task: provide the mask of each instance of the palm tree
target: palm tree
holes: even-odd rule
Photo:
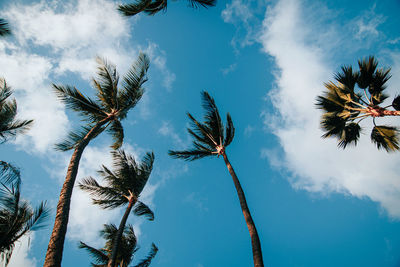
[[[226,147],[232,142],[235,131],[231,117],[229,113],[227,115],[227,124],[225,128],[222,122],[216,105],[213,98],[206,91],[202,92],[203,107],[206,111],[204,118],[205,122],[203,123],[198,122],[190,113],[186,113],[191,121],[191,128],[187,129],[189,133],[194,139],[196,141],[193,142],[194,148],[184,151],[169,151],[169,155],[173,157],[191,161],[210,156],[223,156],[226,165],[235,185],[243,214],[250,234],[253,254],[254,266],[258,267],[263,266],[262,252],[260,242],[257,231],[249,210],[244,193],[234,170],[228,159],[226,152]]]
[[[119,5],[118,10],[125,16],[133,16],[139,13],[143,12],[149,15],[154,15],[161,11],[166,11],[168,0],[136,0],[135,3],[128,4],[124,4]],[[217,0],[189,0],[189,5],[193,8],[214,6]]]
[[[386,83],[391,77],[390,72],[390,68],[377,68],[378,63],[373,56],[358,61],[359,70],[354,72],[352,66],[343,66],[340,72],[336,73],[335,79],[338,83],[330,82],[325,84],[326,90],[322,96],[318,96],[316,106],[323,111],[321,122],[321,127],[324,132],[323,138],[334,137],[338,139],[338,146],[344,149],[347,145],[352,144],[356,145],[359,139],[361,130],[360,122],[369,117],[372,117],[373,126],[371,134],[371,141],[376,144],[378,149],[384,148],[387,152],[399,150],[399,145],[398,128],[386,125],[377,125],[376,121],[378,117],[393,116],[400,116],[400,95],[394,98],[391,105],[383,106],[383,101],[389,97],[383,92],[386,88]],[[395,110],[387,109],[391,107]]]
[[[117,234],[118,230],[115,225],[111,224],[105,224],[104,229],[100,232],[100,236],[106,240],[104,248],[97,249],[86,244],[82,242],[80,242],[79,248],[86,249],[90,255],[94,260],[91,264],[95,267],[106,267],[110,259],[114,241]],[[134,254],[138,249],[137,244],[137,240],[132,226],[128,224],[128,226],[124,228],[123,235],[120,242],[121,244],[121,248],[118,253],[116,262],[116,266],[123,267],[128,267],[132,261]],[[149,266],[152,260],[157,253],[158,249],[154,243],[147,257],[134,266],[137,267],[144,267]]]
[[[9,30],[9,26],[7,22],[7,21],[1,18],[0,19],[0,36],[10,35],[11,33],[10,28]]]
[[[0,257],[7,267],[11,256],[16,243],[20,238],[28,233],[39,229],[43,227],[43,223],[48,216],[49,212],[44,201],[37,208],[33,209],[28,202],[20,199],[20,189],[21,181],[18,168],[13,167],[11,173],[9,168],[1,169],[0,174]],[[8,176],[12,174],[12,178]]]
[[[60,151],[74,150],[69,164],[65,181],[61,190],[53,231],[50,240],[45,260],[44,266],[60,266],[62,258],[63,248],[68,221],[71,197],[77,174],[80,159],[85,148],[89,143],[93,139],[106,129],[112,135],[114,142],[112,148],[119,148],[122,144],[124,135],[122,126],[120,121],[126,117],[129,110],[135,106],[143,94],[144,90],[142,86],[147,79],[146,75],[149,65],[149,61],[147,56],[141,53],[124,78],[123,77],[122,88],[118,88],[119,77],[116,71],[115,66],[108,63],[104,60],[98,59],[98,79],[93,79],[93,83],[96,90],[96,101],[83,95],[78,89],[69,86],[53,85],[57,95],[60,100],[65,103],[67,107],[79,113],[87,123],[81,130],[70,133],[68,139],[56,146]]]
[[[9,100],[8,98],[11,96],[12,92],[11,88],[7,86],[5,79],[0,79],[0,143],[4,143],[6,141],[10,138],[22,133],[29,129],[33,121],[34,120],[18,120],[15,118],[17,114],[17,105],[15,99]]]
[[[102,186],[95,179],[91,177],[84,179],[79,185],[80,188],[90,193],[93,197],[93,203],[105,209],[111,209],[127,205],[125,212],[121,220],[113,246],[111,257],[108,266],[115,267],[117,262],[117,257],[123,232],[129,215],[132,210],[138,216],[144,215],[150,220],[154,220],[154,215],[148,206],[138,200],[150,176],[153,167],[154,157],[154,153],[147,153],[143,159],[141,164],[138,164],[132,156],[127,154],[122,150],[112,151],[114,170],[112,171],[103,165],[101,170],[97,173],[105,180],[106,185]]]

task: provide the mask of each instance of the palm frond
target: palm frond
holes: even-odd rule
[[[20,181],[20,169],[11,164],[3,161],[0,161],[0,182],[6,184],[10,183],[14,183],[18,181],[19,180]]]
[[[373,76],[378,64],[378,63],[373,56],[369,56],[368,58],[362,58],[364,59],[358,61],[360,72],[358,80],[358,85],[361,89],[365,89],[370,85],[373,80]]]
[[[55,149],[61,151],[67,151],[73,149],[87,136],[94,126],[95,125],[90,125],[86,126],[81,126],[81,129],[78,131],[72,131],[69,133],[67,138],[63,141],[55,145]],[[104,131],[106,127],[104,126],[97,131],[93,137],[94,138]]]
[[[123,5],[119,5],[118,10],[125,16],[133,16],[138,14],[142,12],[146,13],[148,15],[153,15],[167,8],[167,0],[155,0],[157,1],[149,0],[138,0],[133,3]]]
[[[231,117],[229,113],[227,113],[227,123],[225,127],[225,139],[223,145],[225,147],[227,147],[232,141],[234,137],[235,130]]]
[[[325,138],[333,136],[338,138],[340,139],[342,135],[342,133],[346,125],[346,120],[338,116],[335,116],[335,114],[327,113],[323,115],[321,122],[321,127],[325,132],[325,134],[321,137]]]
[[[85,243],[81,241],[78,247],[81,249],[85,249],[89,254],[96,264],[107,264],[109,258],[108,257],[101,249],[97,249],[88,245]]]
[[[113,143],[111,147],[113,150],[120,148],[122,145],[124,137],[124,131],[121,122],[118,120],[114,120],[113,122],[112,120],[111,126],[107,129],[108,133],[110,133],[114,142]]]
[[[60,100],[70,109],[77,112],[87,120],[93,122],[99,121],[103,118],[107,117],[107,115],[102,109],[95,101],[84,95],[80,91],[74,87],[53,84],[53,87],[58,98]]]
[[[156,255],[158,251],[158,247],[153,243],[152,242],[152,246],[150,251],[146,258],[142,260],[137,264],[133,267],[148,267],[153,259]]]
[[[153,221],[154,219],[154,214],[153,212],[147,205],[140,201],[137,201],[133,209],[133,213],[138,216],[145,216],[148,220]]]
[[[345,90],[347,90],[350,92],[354,93],[354,87],[357,82],[359,74],[358,72],[353,72],[353,70],[351,66],[342,66],[341,68],[341,72],[336,73],[335,75],[335,79],[339,82],[344,85]]]
[[[342,131],[341,136],[339,140],[338,146],[344,149],[345,149],[347,145],[353,144],[356,145],[360,136],[361,128],[358,123],[350,123],[346,125]]]
[[[116,109],[118,105],[117,101],[118,85],[119,78],[118,74],[116,70],[116,66],[97,56],[98,70],[97,74],[99,79],[93,79],[93,82],[97,90],[97,97],[100,103],[102,103],[102,107],[109,113],[112,109]]]
[[[22,134],[28,130],[32,124],[33,120],[16,120],[17,110],[17,104],[15,99],[9,100],[6,99],[11,96],[12,92],[11,88],[7,86],[5,79],[0,79],[0,124],[0,141],[1,143],[6,141],[10,138],[14,137],[18,134]]]
[[[150,62],[148,57],[144,54],[140,53],[137,60],[131,67],[128,72],[123,78],[122,85],[122,89],[119,90],[117,98],[118,105],[118,109],[120,110],[119,118],[125,118],[127,113],[130,109],[134,107],[141,98],[143,94],[144,90],[142,86],[147,80],[147,71],[149,67]]]
[[[202,105],[206,112],[205,116],[204,117],[204,123],[211,131],[213,138],[217,143],[217,144],[222,145],[222,141],[224,140],[224,130],[222,122],[219,113],[218,109],[213,98],[206,91],[202,91]]]
[[[392,102],[392,106],[395,110],[399,111],[400,109],[400,95],[396,96]]]
[[[9,25],[6,20],[0,18],[0,36],[4,36],[12,34],[11,33],[11,29],[10,31]]]
[[[383,68],[375,71],[373,78],[368,89],[369,93],[372,95],[378,94],[385,90],[386,88],[385,84],[391,77],[390,73],[391,69],[390,68],[384,69]]]
[[[175,151],[169,150],[168,153],[172,158],[181,159],[188,161],[192,161],[203,158],[208,156],[212,156],[213,154],[208,151],[192,149],[191,150],[181,151]]]
[[[217,1],[215,0],[189,0],[189,2],[192,8],[196,8],[201,7],[207,8],[210,7],[215,6],[215,5]]]
[[[200,137],[201,138],[196,138],[197,140],[206,144],[211,148],[215,148],[218,144],[219,140],[214,138],[212,131],[208,126],[199,122],[189,113],[187,113],[188,118],[189,116],[190,122],[190,126],[193,128],[189,132],[191,131]],[[192,136],[196,137],[196,136],[192,134]]]
[[[399,150],[399,137],[398,135],[399,131],[396,127],[386,126],[375,126],[372,131],[371,134],[371,141],[376,144],[376,145],[378,149],[382,148],[389,152],[395,151]]]

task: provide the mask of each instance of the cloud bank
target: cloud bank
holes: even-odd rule
[[[367,197],[379,203],[392,218],[400,218],[400,187],[398,169],[400,158],[399,153],[389,154],[383,151],[378,151],[374,145],[370,143],[368,130],[366,129],[357,147],[350,147],[345,150],[337,149],[335,139],[321,139],[322,132],[319,127],[320,113],[315,107],[315,97],[323,91],[323,83],[331,80],[337,66],[331,65],[335,54],[339,54],[346,44],[337,47],[339,36],[336,25],[321,25],[318,20],[311,19],[325,14],[327,8],[306,7],[306,2],[294,0],[280,0],[266,11],[260,42],[263,46],[263,52],[272,57],[276,65],[274,87],[267,95],[277,113],[264,112],[265,126],[279,138],[282,151],[264,149],[261,154],[268,158],[271,164],[288,172],[292,184],[295,188],[326,194],[333,192],[348,194],[360,198]],[[350,29],[358,26],[359,37],[365,38],[368,34],[372,36],[379,34],[377,28],[385,19],[378,15],[376,20],[366,25],[363,18],[359,17],[352,21]],[[392,72],[394,78],[400,76],[399,67],[395,65]],[[391,87],[399,88],[400,81],[392,79]],[[390,57],[396,57],[396,53],[391,53]],[[354,62],[359,58],[354,58],[349,62]],[[367,11],[366,16],[371,16]]]

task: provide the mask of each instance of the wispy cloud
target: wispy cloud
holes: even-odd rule
[[[304,19],[312,14],[321,16],[327,9],[315,9],[311,10],[304,6],[302,1],[292,0],[281,0],[265,14],[264,26],[261,40],[265,53],[274,58],[276,66],[275,77],[275,87],[269,92],[269,98],[279,115],[274,115],[267,112],[265,124],[279,139],[283,151],[267,149],[263,151],[262,155],[269,158],[272,164],[289,172],[291,184],[296,188],[327,194],[331,192],[339,192],[362,198],[367,197],[380,203],[383,208],[393,217],[400,218],[400,209],[398,205],[400,198],[400,187],[398,181],[398,163],[400,159],[399,154],[388,154],[382,151],[378,151],[370,142],[368,136],[362,136],[361,141],[356,148],[350,147],[345,150],[341,150],[336,147],[336,140],[321,140],[322,133],[319,128],[320,112],[314,108],[315,98],[323,89],[323,83],[330,80],[337,66],[332,66],[331,62],[336,53],[340,53],[343,46],[335,46],[328,41],[336,38],[334,29],[327,34],[324,28],[335,28],[334,24],[322,25],[317,21]],[[394,71],[393,76],[400,75]],[[400,84],[395,84],[398,89]]]
[[[369,40],[377,38],[380,34],[378,28],[381,24],[385,22],[386,18],[385,16],[376,13],[375,10],[376,5],[375,5],[369,10],[364,11],[361,15],[355,18],[352,23],[354,28],[355,36],[356,38],[364,40],[368,39]]]
[[[33,257],[31,258],[29,255],[29,251],[34,241],[34,237],[35,235],[36,234],[32,233],[31,234],[23,236],[16,244],[15,248],[14,248],[12,256],[8,265],[8,267],[21,267],[28,266],[33,267],[37,266],[37,259]],[[0,261],[1,264],[3,262],[1,261]]]

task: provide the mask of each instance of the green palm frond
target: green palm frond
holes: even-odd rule
[[[98,79],[93,79],[94,86],[97,90],[97,97],[103,108],[108,112],[118,107],[117,99],[118,87],[119,76],[116,70],[116,66],[111,64],[104,59],[97,57],[96,62],[97,60],[98,66]]]
[[[399,137],[398,135],[399,131],[396,127],[386,126],[375,126],[372,131],[371,134],[371,139],[373,143],[375,143],[378,149],[382,148],[389,152],[395,151],[399,150]]]
[[[204,123],[210,131],[212,134],[213,139],[217,142],[215,143],[222,145],[222,140],[224,140],[224,130],[222,122],[219,114],[218,109],[213,98],[205,91],[203,91],[202,94],[202,105],[206,112],[206,113],[204,117]]]
[[[11,33],[11,29],[10,31],[9,25],[6,20],[0,18],[0,36],[4,36],[12,34]]]
[[[73,149],[87,136],[94,126],[95,125],[90,125],[86,126],[82,126],[80,130],[78,131],[72,131],[69,133],[67,138],[63,141],[55,145],[55,149],[61,151],[67,151]],[[96,132],[93,138],[97,136],[105,130],[106,126],[103,126]]]
[[[358,80],[358,86],[362,89],[366,89],[371,83],[373,79],[374,73],[377,67],[378,63],[373,56],[369,56],[368,58],[362,58],[364,59],[358,61],[360,72]]]
[[[0,144],[6,141],[10,138],[14,137],[18,134],[22,134],[28,130],[32,124],[33,120],[16,120],[17,110],[17,104],[15,99],[9,100],[7,99],[11,96],[12,92],[11,88],[7,86],[5,79],[0,79]]]
[[[108,257],[105,253],[105,251],[101,249],[97,249],[88,245],[85,243],[81,241],[78,247],[81,249],[85,249],[89,254],[92,259],[95,263],[96,265],[101,264],[102,264],[106,265],[108,261],[109,258]]]
[[[373,76],[373,78],[369,86],[368,90],[370,94],[375,95],[380,93],[384,90],[386,89],[385,83],[391,78],[390,71],[392,70],[389,68],[386,69],[380,69],[376,70]]]
[[[354,87],[357,82],[359,75],[359,73],[357,72],[353,72],[353,70],[351,66],[342,66],[341,68],[341,72],[336,73],[335,75],[335,79],[346,87],[343,87],[350,92],[354,93]]]
[[[190,126],[192,129],[188,128],[188,132],[198,141],[209,147],[211,148],[209,149],[214,149],[215,147],[218,143],[219,139],[216,139],[213,137],[211,129],[208,128],[208,126],[203,124],[199,122],[189,113],[187,113],[188,118],[189,116],[190,122]]]
[[[148,267],[153,259],[156,255],[158,251],[158,247],[153,243],[152,242],[152,246],[150,251],[146,258],[144,259],[134,266],[135,267]]]
[[[123,78],[122,85],[122,89],[119,90],[117,98],[117,101],[119,105],[119,118],[125,118],[128,111],[135,106],[142,96],[144,91],[142,87],[147,80],[147,72],[150,64],[149,59],[144,53],[140,53],[137,60],[131,67],[128,72]]]
[[[179,159],[183,159],[187,161],[192,161],[203,158],[208,156],[212,156],[213,155],[211,152],[202,150],[198,150],[192,149],[193,150],[179,151],[175,151],[169,150],[168,154],[173,158]]]
[[[121,147],[123,142],[124,137],[124,133],[122,125],[120,121],[119,120],[115,120],[111,122],[111,125],[107,130],[111,135],[114,142],[113,143],[111,147],[113,149],[117,149]]]
[[[95,101],[84,95],[80,91],[74,87],[58,85],[53,84],[53,87],[58,98],[60,100],[69,108],[77,112],[87,120],[94,122],[102,119],[103,118],[107,117],[107,115],[102,109]]]
[[[161,11],[166,11],[168,0],[137,0],[133,3],[123,5],[119,5],[118,10],[125,16],[133,16],[143,12],[148,15],[154,15]],[[203,7],[205,8],[216,5],[216,0],[189,0],[189,5],[193,8]]]
[[[3,161],[0,161],[0,182],[6,184],[18,182],[18,180],[20,180],[20,169],[11,164]]]
[[[153,221],[154,219],[154,214],[153,212],[147,205],[140,201],[137,201],[133,209],[133,213],[138,216],[145,216],[148,220]]]
[[[396,96],[392,102],[392,106],[395,110],[399,111],[400,109],[400,95]]]
[[[333,136],[338,138],[340,139],[346,125],[346,120],[338,116],[335,116],[335,114],[327,113],[323,115],[321,122],[321,127],[325,133],[322,137],[325,138]]]
[[[226,147],[233,141],[235,130],[231,117],[229,113],[227,113],[227,123],[225,127],[225,137],[224,144],[223,142],[224,147]]]

